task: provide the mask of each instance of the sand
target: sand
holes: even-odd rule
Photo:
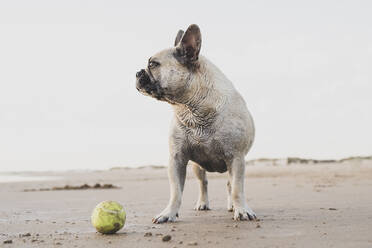
[[[8,182],[0,184],[0,247],[194,247],[372,247],[372,162],[355,162],[307,165],[273,166],[247,166],[246,181],[246,192],[249,206],[255,211],[261,221],[255,222],[238,222],[232,220],[232,213],[226,211],[226,174],[208,174],[209,180],[210,211],[196,211],[192,209],[196,202],[198,190],[197,182],[191,171],[189,171],[179,218],[177,222],[157,225],[151,222],[151,218],[162,210],[167,205],[169,190],[166,168],[117,169],[102,171],[36,172],[22,174],[39,178],[52,177],[49,181]],[[104,200],[114,200],[123,204],[127,212],[127,221],[124,228],[114,235],[102,235],[96,232],[90,223],[90,214],[96,204]],[[86,183],[92,185],[97,184],[112,184],[121,188],[42,191],[37,190],[68,185],[78,186]]]

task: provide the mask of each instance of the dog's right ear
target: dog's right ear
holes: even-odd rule
[[[181,39],[184,33],[184,31],[183,30],[179,30],[175,39],[174,47],[175,46],[177,46]]]
[[[185,33],[182,35],[180,30],[179,32],[176,39],[176,43],[179,42],[176,46],[176,51],[175,56],[178,61],[183,64],[190,68],[197,68],[198,64],[198,58],[201,46],[201,35],[199,27],[195,24],[191,24],[188,28]],[[178,38],[180,37],[178,36],[182,36],[179,41],[178,40]]]

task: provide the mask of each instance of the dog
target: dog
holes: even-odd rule
[[[256,220],[256,214],[247,206],[244,187],[245,167],[245,157],[252,145],[254,139],[255,131],[253,120],[244,100],[224,74],[213,64],[204,57],[199,55],[202,41],[200,29],[197,25],[193,24],[187,28],[186,32],[179,30],[175,40],[174,47],[163,50],[150,57],[146,68],[136,73],[136,89],[143,94],[167,102],[172,105],[174,112],[169,138],[169,147],[170,153],[168,171],[170,186],[170,201],[163,211],[152,219],[153,223],[174,222],[178,216],[186,175],[186,168],[189,162],[192,166],[200,185],[199,196],[195,210],[210,210],[209,206],[206,171],[222,173],[228,171],[227,193],[228,191],[227,210],[233,212],[233,220]]]

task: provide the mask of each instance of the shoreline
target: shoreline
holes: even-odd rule
[[[296,157],[276,158],[261,158],[246,160],[246,166],[278,166],[303,165],[318,165],[333,164],[352,163],[354,164],[367,163],[367,164],[372,162],[372,156],[351,156],[338,159],[317,159]],[[83,172],[88,172],[114,170],[119,170],[126,169],[124,170],[137,169],[145,169],[149,168],[156,169],[162,169],[167,168],[167,165],[140,165],[136,166],[115,166],[102,169],[91,169],[87,168],[60,170],[19,170],[13,171],[9,170],[3,171],[0,170],[0,175],[22,175],[39,174],[48,173]]]

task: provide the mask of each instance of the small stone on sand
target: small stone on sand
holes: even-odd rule
[[[197,246],[198,244],[195,240],[194,242],[190,242],[186,245],[193,246]]]
[[[165,235],[162,239],[163,242],[167,242],[171,240],[171,235]]]
[[[30,233],[26,233],[21,235],[23,236],[21,237],[28,237],[32,235]]]

